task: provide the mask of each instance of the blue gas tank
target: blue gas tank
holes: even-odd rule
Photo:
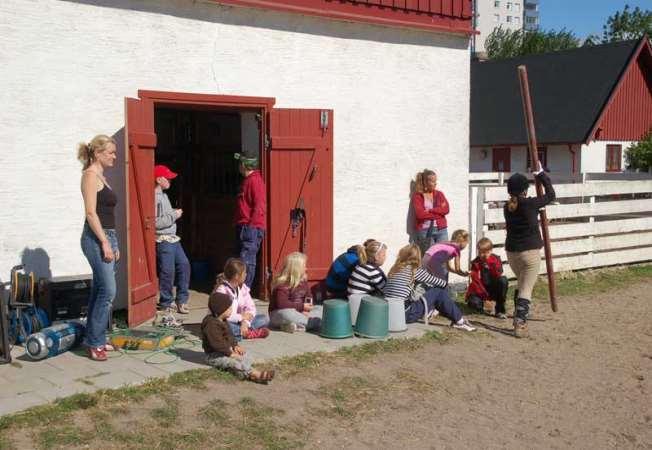
[[[57,355],[67,351],[79,343],[84,334],[84,326],[78,322],[72,321],[51,326],[43,329],[39,332],[31,335],[26,340],[25,347],[27,355],[33,359],[38,360]]]

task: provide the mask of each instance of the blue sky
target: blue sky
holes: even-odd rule
[[[540,0],[540,25],[542,29],[559,29],[564,28],[575,33],[578,37],[583,38],[592,33],[602,36],[602,27],[606,22],[607,18],[614,13],[623,9],[625,4],[629,4],[631,9],[637,6],[644,10],[652,8],[652,0],[631,0],[627,1],[615,0]]]

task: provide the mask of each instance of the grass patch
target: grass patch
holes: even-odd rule
[[[352,377],[345,377],[332,384],[320,386],[318,391],[318,395],[325,396],[327,400],[327,406],[320,411],[326,416],[331,417],[349,419],[353,419],[358,416],[361,412],[370,410],[375,399],[381,398],[380,393],[387,387],[374,377],[366,377],[354,376]]]
[[[241,419],[241,423],[234,426],[238,433],[227,437],[226,442],[231,448],[261,448],[277,450],[293,449],[303,447],[304,438],[302,429],[284,424],[279,425],[274,421],[275,417],[283,416],[285,411],[260,404],[250,397],[242,397],[238,404]]]
[[[200,409],[199,414],[202,419],[212,424],[218,425],[226,422],[229,418],[227,412],[227,405],[223,400],[218,399],[212,401],[207,405],[204,408]]]
[[[64,426],[46,428],[38,434],[38,439],[39,447],[46,449],[71,446],[76,445],[78,446],[90,443],[93,437],[91,433],[86,432],[77,427],[69,425]]]
[[[151,417],[157,420],[161,420],[170,422],[174,422],[178,417],[179,411],[178,407],[177,400],[172,398],[164,398],[165,403],[163,406],[152,409],[150,413]]]

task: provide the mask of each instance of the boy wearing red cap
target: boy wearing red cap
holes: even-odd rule
[[[176,234],[177,229],[176,222],[182,215],[182,209],[173,209],[167,195],[163,192],[170,187],[170,180],[176,178],[177,174],[164,165],[155,165],[154,174],[156,184],[155,191],[155,204],[156,218],[155,223],[156,237],[157,270],[158,274],[160,294],[158,308],[164,310],[172,309],[173,302],[176,302],[177,311],[182,314],[188,314],[189,310],[187,304],[189,295],[188,291],[190,276],[190,264],[181,244],[180,239]],[[177,282],[176,300],[173,296],[173,286]]]

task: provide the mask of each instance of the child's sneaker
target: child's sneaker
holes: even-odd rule
[[[515,320],[514,323],[514,333],[515,337],[520,338],[524,338],[529,337],[529,333],[528,329],[527,322],[520,320]]]
[[[170,328],[177,329],[182,327],[183,326],[183,322],[175,318],[173,314],[167,314],[161,318],[160,326]]]
[[[459,323],[453,323],[452,326],[453,328],[465,331],[471,332],[476,331],[476,328],[471,325],[466,319],[462,319]]]
[[[295,323],[291,322],[285,322],[287,323],[283,323],[280,327],[281,331],[288,333],[293,333],[298,330],[297,329],[297,325]]]
[[[249,330],[246,336],[244,336],[244,339],[260,339],[265,338],[269,336],[270,332],[268,328],[260,328],[258,329],[249,329]]]

